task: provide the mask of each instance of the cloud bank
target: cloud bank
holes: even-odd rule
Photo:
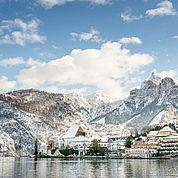
[[[49,9],[47,8],[52,8],[53,6],[62,5],[69,2],[73,2],[77,0],[36,0],[38,4],[39,4],[43,7]],[[93,4],[99,5],[103,5],[110,4],[110,1],[108,0],[85,0],[83,1],[87,1]],[[79,0],[81,1],[83,0]]]
[[[14,89],[16,84],[16,81],[9,81],[7,77],[6,76],[2,76],[0,79],[0,91],[5,90],[7,90]]]
[[[46,83],[54,84],[58,83],[59,86],[66,86],[70,85],[81,84],[85,86],[94,86],[103,91],[107,94],[113,97],[122,98],[126,96],[126,93],[124,92],[124,88],[129,86],[124,86],[125,82],[129,80],[132,74],[137,71],[144,66],[148,65],[154,61],[153,57],[148,54],[138,54],[140,53],[131,54],[130,50],[123,48],[119,42],[107,42],[102,45],[100,49],[84,49],[86,50],[78,49],[74,49],[70,54],[63,57],[46,63],[46,62],[41,63],[37,62],[35,66],[35,61],[30,61],[34,64],[32,67],[24,69],[20,71],[17,77],[18,82],[27,87],[37,87]]]
[[[0,61],[0,65],[4,67],[9,66],[14,66],[22,64],[25,64],[25,62],[23,58],[21,57],[17,57],[15,58],[9,58],[1,60]]]

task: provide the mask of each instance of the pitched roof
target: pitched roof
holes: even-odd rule
[[[88,142],[90,140],[88,138],[83,136],[78,136],[80,137],[76,137],[71,140],[71,142]]]
[[[79,128],[79,126],[73,126],[69,128],[67,132],[66,132],[62,138],[64,139],[65,138],[70,138],[75,137],[76,134]]]
[[[162,131],[166,132],[164,131],[176,132],[174,130],[167,126],[166,126],[159,131],[160,132],[164,132]]]
[[[67,132],[66,132],[62,138],[62,139],[71,138],[75,137],[79,129],[80,129],[84,130],[79,126],[72,126],[72,128],[71,126]]]
[[[151,136],[156,136],[159,131],[150,131],[147,135],[148,137]]]

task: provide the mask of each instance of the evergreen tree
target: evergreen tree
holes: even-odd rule
[[[131,148],[132,141],[132,137],[130,136],[129,136],[126,141],[125,146],[127,148]]]
[[[94,139],[91,144],[91,146],[87,153],[88,155],[92,155],[93,157],[93,155],[104,156],[107,151],[108,153],[108,148],[106,147],[101,147],[98,140]]]
[[[38,155],[38,139],[36,137],[35,142],[35,146],[34,151],[35,149],[34,154],[34,155]]]

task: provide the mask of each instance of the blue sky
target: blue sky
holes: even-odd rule
[[[35,88],[55,92],[63,92],[65,93],[75,91],[87,94],[97,91],[102,91],[113,97],[122,98],[127,96],[129,90],[140,85],[141,81],[147,78],[154,69],[161,77],[170,76],[177,80],[178,68],[178,3],[176,0],[89,0],[82,1],[70,0],[0,0],[0,86],[0,92],[5,92],[18,89],[27,88]]]

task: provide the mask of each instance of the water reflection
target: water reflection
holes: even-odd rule
[[[145,177],[143,178],[151,177],[155,178],[164,177],[178,177],[178,160],[159,160],[129,159],[121,160],[117,159],[107,160],[93,160],[75,159],[67,160],[54,158],[42,159],[18,158],[0,158],[0,177],[4,178],[9,177],[15,177],[22,178],[26,177],[33,178],[50,178],[54,177],[65,178],[102,178],[106,177],[111,178],[124,178],[131,177],[138,178]]]

